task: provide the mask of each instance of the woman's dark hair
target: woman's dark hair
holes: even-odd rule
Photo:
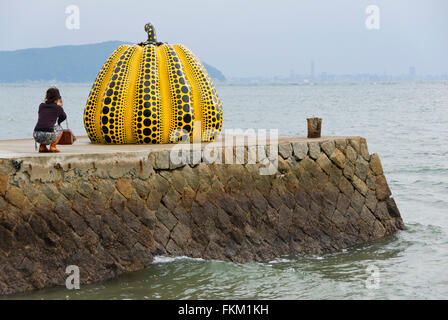
[[[45,100],[46,103],[54,103],[58,100],[62,98],[61,97],[59,90],[55,87],[52,87],[47,90]]]

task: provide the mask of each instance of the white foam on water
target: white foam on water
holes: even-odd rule
[[[171,257],[163,256],[155,256],[153,262],[153,264],[160,263],[168,263],[173,262],[177,260],[185,260],[200,261],[204,261],[204,259],[200,258],[195,258],[184,256]]]
[[[293,260],[282,258],[278,258],[273,260],[272,260],[268,262],[268,264],[272,264],[285,263],[291,262]]]

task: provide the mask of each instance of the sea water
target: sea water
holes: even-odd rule
[[[380,156],[388,182],[406,225],[407,229],[387,238],[364,246],[360,246],[337,253],[320,256],[289,256],[266,262],[241,264],[180,257],[174,258],[156,257],[150,268],[101,283],[81,286],[81,290],[68,290],[64,287],[11,296],[6,298],[49,299],[403,299],[448,298],[448,161],[448,82],[410,82],[402,83],[255,84],[217,83],[217,89],[223,103],[224,115],[224,129],[278,129],[280,135],[306,135],[306,117],[318,116],[323,118],[322,135],[358,135],[367,138],[370,153],[377,152]],[[82,114],[91,84],[55,83],[22,83],[18,84],[0,84],[0,139],[30,138],[37,118],[37,109],[49,85],[58,85],[63,97],[70,127],[78,135],[86,135],[82,123]]]

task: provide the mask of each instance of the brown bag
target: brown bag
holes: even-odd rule
[[[67,128],[63,130],[62,135],[57,144],[62,145],[72,145],[76,139],[75,135],[73,133],[68,127],[68,122],[66,119]]]

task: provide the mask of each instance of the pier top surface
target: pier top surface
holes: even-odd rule
[[[57,145],[61,152],[57,154],[58,158],[66,156],[86,155],[103,154],[101,155],[111,154],[134,153],[145,153],[156,152],[166,150],[170,150],[176,144],[162,144],[158,145],[152,144],[149,145],[137,144],[117,145],[97,144],[92,144],[87,136],[79,136],[73,145]],[[55,153],[39,153],[34,149],[35,144],[33,139],[17,139],[13,140],[0,140],[0,159],[18,159],[40,157],[52,157],[56,155]],[[278,138],[278,144],[293,142],[321,142],[331,140],[341,139],[360,138],[348,136],[343,137],[339,136],[323,137],[310,139],[306,137],[292,136],[282,136]],[[224,140],[232,139],[232,136],[228,136],[221,135],[214,144],[218,146],[222,145]],[[246,141],[245,144],[248,144],[244,136],[233,136],[233,138],[237,137],[241,138],[239,143],[237,138],[234,141],[234,146],[241,145],[241,141]],[[253,142],[248,145],[255,145],[257,142]],[[202,148],[208,144],[203,142]]]

